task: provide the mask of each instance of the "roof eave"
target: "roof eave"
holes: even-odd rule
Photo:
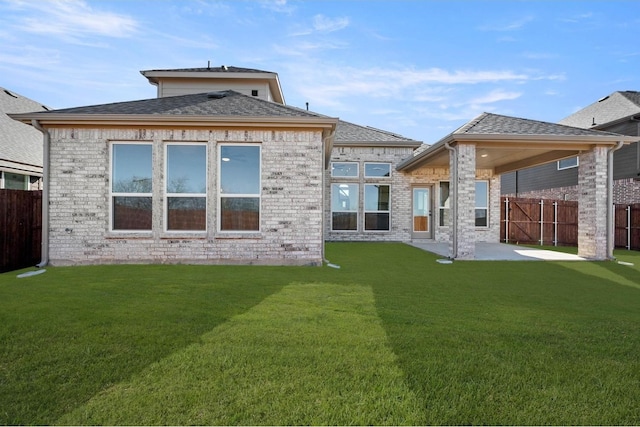
[[[160,126],[164,127],[179,126],[208,127],[212,126],[219,127],[273,127],[296,128],[335,128],[338,118],[322,117],[273,117],[251,116],[211,116],[145,114],[64,114],[49,113],[43,114],[26,114],[8,114],[13,119],[28,124],[33,120],[37,120],[42,126],[62,126],[66,125],[83,126],[89,126],[93,125],[100,126]]]

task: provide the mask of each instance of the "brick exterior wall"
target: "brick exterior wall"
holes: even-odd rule
[[[606,223],[607,211],[607,147],[597,147],[590,151],[580,155],[578,175],[579,186],[578,215],[578,254],[583,257],[595,259],[607,259],[607,236],[608,232]]]
[[[412,155],[412,148],[392,147],[360,147],[340,146],[333,149],[331,162],[358,162],[359,170],[358,177],[331,177],[330,167],[325,173],[326,180],[325,193],[325,237],[327,241],[410,241],[412,228],[412,202],[411,185],[412,181],[408,175],[395,170],[396,164]],[[347,183],[359,184],[358,231],[332,231],[331,218],[331,183]],[[364,231],[364,184],[386,184],[390,184],[390,231]],[[391,163],[391,177],[369,178],[364,178],[364,165],[369,162]]]
[[[50,236],[50,261],[52,265],[69,265],[111,263],[168,263],[321,265],[323,258],[323,145],[321,131],[198,130],[115,129],[51,129]],[[249,233],[218,233],[217,214],[217,145],[224,143],[261,143],[262,150],[260,231]],[[186,232],[165,232],[164,198],[164,145],[168,142],[203,142],[207,144],[208,168],[207,231],[202,233]],[[110,141],[149,142],[153,143],[153,230],[138,233],[110,231]]]
[[[517,194],[505,194],[504,197],[511,197],[532,198],[557,200],[578,201],[579,191],[578,185],[577,186],[565,187],[552,188],[528,192],[521,192]],[[640,180],[631,179],[626,179],[614,180],[613,187],[613,204],[631,204],[640,203]]]
[[[476,152],[475,145],[471,144],[456,144],[457,156],[450,155],[450,169],[457,168],[457,198],[456,200],[458,221],[457,236],[457,259],[475,259],[475,244],[476,240],[475,231],[475,189],[476,167]],[[450,244],[453,245],[453,239]]]

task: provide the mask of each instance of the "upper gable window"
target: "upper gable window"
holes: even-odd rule
[[[391,167],[390,163],[364,163],[364,174],[365,178],[388,177],[390,177],[391,171]]]
[[[568,169],[578,167],[579,163],[578,157],[571,157],[573,158],[563,159],[558,161],[557,164],[557,169],[560,170]]]
[[[359,172],[358,167],[358,163],[352,162],[332,162],[331,167],[331,177],[358,177]]]

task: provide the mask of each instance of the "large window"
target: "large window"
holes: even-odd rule
[[[207,174],[206,145],[202,144],[187,145],[183,144],[168,144],[166,148],[166,205],[165,210],[167,231],[187,230],[192,231],[206,231],[206,197],[207,189],[206,180]]]
[[[151,144],[112,143],[111,168],[112,230],[151,230],[152,226],[152,148]]]
[[[475,181],[475,226],[480,227],[488,227],[488,202],[489,198],[488,189],[488,181]],[[450,206],[450,193],[449,182],[444,181],[439,184],[439,226],[445,226],[449,224]]]
[[[476,181],[475,186],[475,223],[476,227],[488,227],[488,181]]]
[[[261,156],[261,149],[259,145],[235,145],[221,145],[219,153],[219,227],[221,231],[259,231],[260,224]]]
[[[357,231],[358,218],[359,192],[359,184],[335,183],[332,186],[332,201],[331,205],[332,209],[332,230],[341,231]]]
[[[390,231],[390,185],[366,184],[364,196],[365,220],[365,230],[370,231]]]

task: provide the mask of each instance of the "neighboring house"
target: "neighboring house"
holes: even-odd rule
[[[48,110],[44,106],[7,89],[0,87],[0,189],[39,190],[42,186],[42,170],[43,164],[42,133],[30,126],[11,119],[7,114],[14,113],[21,113]]]
[[[580,154],[585,209],[579,216],[579,254],[603,260],[609,254],[606,174],[608,150],[619,142],[631,143],[632,137],[485,113],[431,146],[386,131],[358,125],[285,104],[277,73],[226,66],[188,69],[141,71],[148,81],[158,87],[158,98],[50,111],[10,115],[13,119],[42,128],[45,146],[50,148],[50,161],[45,164],[44,212],[43,261],[58,265],[108,263],[220,263],[320,265],[324,260],[324,242],[364,240],[410,242],[418,238],[450,242],[450,258],[475,259],[475,242],[500,242],[500,174]]]
[[[571,157],[555,162],[503,175],[502,182],[502,194],[509,196],[571,200],[578,200],[578,157]],[[597,101],[560,121],[560,124],[588,129],[605,131],[632,136],[640,136],[640,92],[632,91],[618,91]],[[634,143],[623,147],[614,153],[613,182],[613,202],[623,204],[640,203],[640,144]]]

